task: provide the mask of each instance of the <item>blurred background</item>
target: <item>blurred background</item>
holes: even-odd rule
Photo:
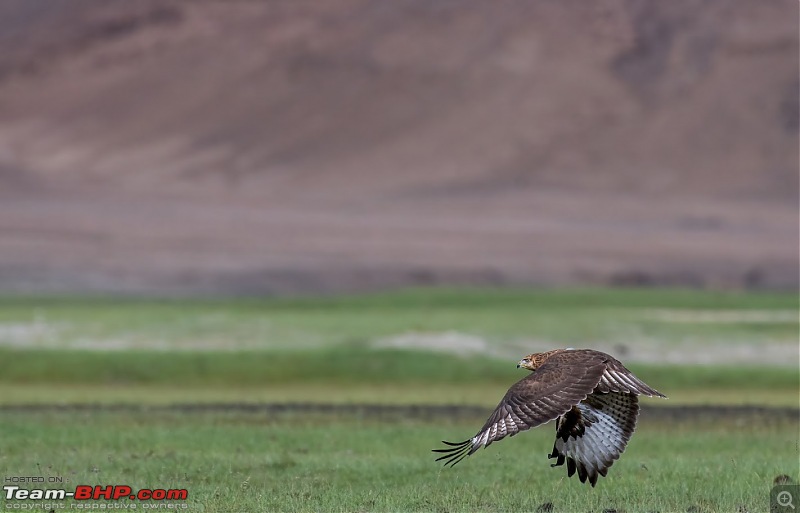
[[[0,476],[66,476],[75,483],[190,489],[190,502],[209,511],[767,511],[768,485],[798,480],[798,197],[798,2],[791,1],[359,0],[139,0],[0,1]],[[644,400],[641,427],[601,493],[587,494],[580,484],[544,466],[553,439],[550,427],[492,447],[452,472],[440,471],[429,452],[440,440],[471,437],[511,383],[525,375],[514,365],[524,355],[557,347],[590,347],[612,353],[670,400]]]
[[[0,291],[31,293],[102,293],[155,296],[309,294],[351,292],[415,285],[665,285],[697,288],[796,290],[798,285],[798,44],[796,4],[787,2],[615,1],[598,2],[362,1],[108,1],[39,2],[3,0],[0,15]]]

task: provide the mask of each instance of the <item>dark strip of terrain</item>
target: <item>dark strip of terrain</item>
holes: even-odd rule
[[[72,404],[25,404],[0,406],[0,414],[51,412],[97,412],[196,413],[222,413],[279,414],[342,415],[368,418],[451,419],[483,417],[490,413],[490,409],[482,406],[468,405],[390,405],[366,404],[284,403],[181,403],[168,405],[105,404],[88,403]],[[787,420],[800,421],[800,409],[783,407],[768,407],[749,405],[712,405],[650,406],[641,406],[642,415],[649,420],[681,420],[735,418],[760,418],[764,420]]]

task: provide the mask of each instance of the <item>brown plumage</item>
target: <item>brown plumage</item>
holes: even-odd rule
[[[444,460],[445,465],[452,466],[479,449],[505,438],[556,419],[556,439],[552,452],[548,457],[557,461],[550,466],[567,465],[568,477],[577,472],[582,483],[588,480],[594,487],[599,475],[606,476],[608,469],[624,450],[634,431],[639,409],[637,396],[666,397],[644,383],[614,358],[602,352],[586,349],[557,349],[548,352],[531,354],[519,361],[518,366],[534,372],[512,385],[484,425],[473,438],[458,443],[442,442],[451,447],[433,451],[444,454],[435,461]]]

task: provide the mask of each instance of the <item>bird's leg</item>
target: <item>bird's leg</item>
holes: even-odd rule
[[[554,443],[553,452],[547,456],[550,459],[558,458],[556,462],[549,466],[554,467],[563,465],[565,461],[565,456],[559,452]]]
[[[557,436],[556,441],[554,444],[552,452],[548,455],[548,459],[552,459],[557,458],[556,463],[551,464],[551,468],[552,467],[563,465],[565,461],[565,457],[560,452],[557,447],[558,442],[559,438],[558,435],[562,424],[564,420],[564,416],[559,416],[556,420],[555,424]]]

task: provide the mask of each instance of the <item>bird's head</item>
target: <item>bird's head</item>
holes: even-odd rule
[[[564,349],[558,349],[540,353],[533,353],[526,356],[518,362],[517,368],[523,368],[531,371],[535,371],[538,368],[551,356],[556,353],[564,351]]]

